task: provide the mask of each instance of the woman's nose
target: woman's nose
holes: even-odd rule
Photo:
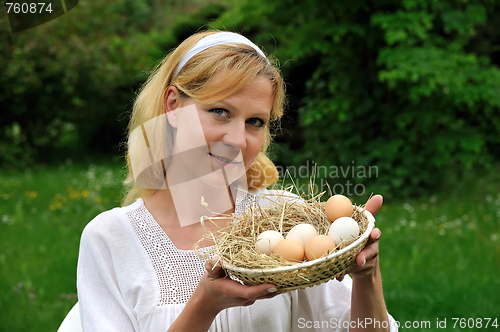
[[[241,121],[235,121],[229,125],[228,124],[227,130],[222,139],[222,142],[225,143],[238,146],[243,151],[246,147],[246,126],[245,122]]]

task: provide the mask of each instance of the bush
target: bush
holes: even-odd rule
[[[497,1],[360,1],[338,2],[280,0],[269,4],[262,0],[243,1],[239,7],[220,19],[222,23],[235,22],[227,28],[244,31],[268,50],[272,50],[285,65],[284,70],[287,81],[294,82],[292,101],[298,110],[291,109],[288,116],[297,121],[288,123],[291,132],[301,136],[301,142],[283,145],[282,155],[288,157],[293,153],[301,155],[301,160],[291,160],[297,164],[302,164],[312,159],[320,165],[346,167],[352,165],[377,166],[378,178],[358,178],[353,181],[371,184],[373,189],[406,195],[419,194],[442,183],[449,171],[459,172],[476,167],[489,167],[499,158],[500,130],[500,76],[498,50],[493,46],[500,33],[500,22],[495,18],[499,8]],[[276,150],[276,162],[290,165]]]
[[[184,35],[193,33],[198,27],[224,9],[217,4],[203,5],[194,0],[181,4],[174,1],[162,2],[157,1],[139,2],[131,0],[113,0],[104,2],[80,3],[67,14],[40,26],[14,34],[5,34],[6,38],[0,39],[0,107],[2,111],[2,122],[0,126],[0,162],[3,167],[19,168],[37,162],[53,162],[70,157],[78,158],[86,154],[117,154],[124,137],[128,113],[131,108],[135,92],[159,59],[179,42]],[[7,15],[0,19],[7,26]]]

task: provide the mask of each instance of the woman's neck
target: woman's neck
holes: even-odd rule
[[[218,189],[219,195],[213,195],[204,199],[208,204],[208,210],[206,206],[202,205],[201,197],[202,193],[207,193],[203,188],[199,188],[188,185],[183,185],[182,187],[171,190],[167,185],[167,189],[160,189],[143,199],[146,207],[153,217],[178,249],[186,250],[192,249],[194,244],[200,240],[205,234],[206,230],[214,230],[218,227],[223,227],[232,219],[221,217],[231,215],[235,210],[232,204],[220,214],[212,214],[210,211],[222,211],[214,209],[212,202],[217,203],[221,200],[231,203],[227,188],[222,188]],[[210,221],[206,220],[203,226],[200,222],[200,218],[204,216],[215,217]],[[214,244],[206,242],[201,246],[208,246]]]

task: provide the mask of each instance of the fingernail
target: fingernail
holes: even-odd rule
[[[220,264],[219,265],[220,259],[218,256],[215,256],[213,257],[209,260],[209,264],[213,265],[212,266],[212,270],[216,269]]]
[[[366,259],[364,259],[364,261],[362,265],[360,266],[364,266],[366,263]]]
[[[376,238],[377,241],[381,236],[381,232],[379,232]]]
[[[277,288],[273,287],[270,288],[269,289],[268,287],[267,292],[272,293],[276,292],[277,290]]]

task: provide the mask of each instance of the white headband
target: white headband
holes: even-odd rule
[[[264,53],[255,44],[245,37],[239,34],[230,32],[221,32],[213,34],[204,37],[195,44],[183,57],[179,63],[174,73],[173,78],[175,78],[187,62],[193,57],[199,53],[211,47],[216,45],[233,43],[244,44],[250,46],[262,56],[267,59]]]

